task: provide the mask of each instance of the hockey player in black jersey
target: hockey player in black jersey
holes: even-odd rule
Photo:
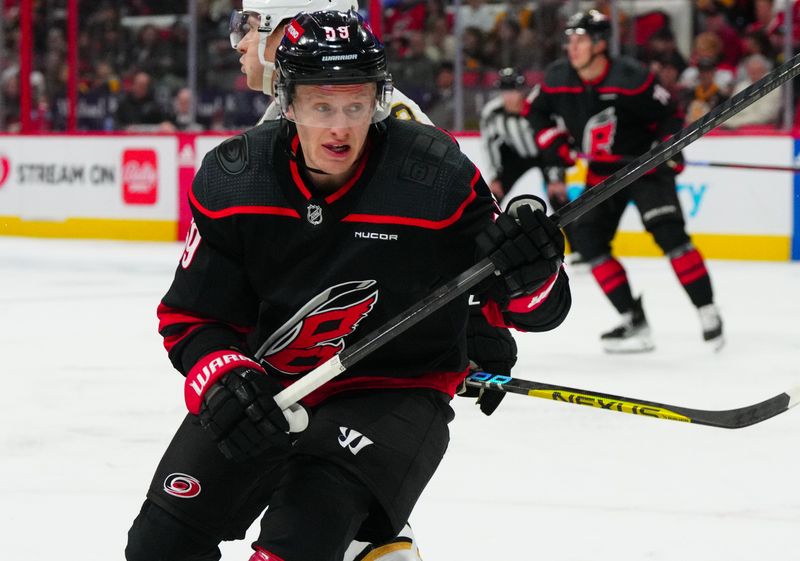
[[[268,504],[251,561],[338,561],[353,538],[380,543],[396,535],[441,460],[448,443],[449,401],[468,372],[466,348],[467,296],[460,297],[396,337],[302,400],[311,421],[290,435],[288,422],[272,396],[400,313],[486,255],[500,271],[479,288],[485,316],[493,323],[536,332],[554,328],[566,317],[570,304],[569,282],[561,266],[564,238],[543,212],[521,203],[514,216],[496,213],[493,199],[479,172],[446,133],[418,123],[388,118],[391,83],[383,47],[356,12],[320,12],[300,15],[288,25],[276,57],[277,95],[283,117],[231,138],[206,155],[189,195],[194,221],[172,285],[159,306],[160,331],[174,367],[186,376],[185,399],[189,412],[159,464],[143,506],[128,535],[127,560],[209,561],[220,559],[219,541],[240,538]],[[267,349],[259,361],[253,357],[257,348]]]
[[[527,110],[544,165],[562,167],[572,164],[575,149],[590,156],[586,188],[591,188],[623,166],[627,158],[638,156],[680,128],[682,121],[669,94],[642,64],[626,57],[610,58],[607,52],[611,24],[606,17],[594,10],[578,13],[566,25],[567,57],[556,62],[547,69],[543,83],[531,93]],[[611,243],[627,203],[632,200],[638,208],[645,228],[668,257],[679,280],[698,311],[704,340],[717,349],[723,345],[722,321],[713,300],[712,285],[703,259],[686,232],[682,212],[676,192],[675,176],[682,168],[680,158],[654,170],[629,187],[574,222],[573,240],[577,250],[591,265],[594,277],[623,319],[622,324],[600,338],[608,352],[638,352],[651,350],[653,346],[640,298],[634,298],[625,270],[611,254]],[[563,126],[557,126],[555,116],[563,120]]]

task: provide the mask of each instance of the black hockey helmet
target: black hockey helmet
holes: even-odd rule
[[[388,72],[384,45],[374,34],[368,24],[360,14],[352,10],[346,12],[334,11],[323,11],[300,14],[287,25],[284,36],[277,50],[275,63],[277,72],[276,95],[284,117],[291,104],[296,85],[323,85],[356,84],[375,82],[377,86],[375,111],[372,117],[373,123],[382,120],[389,115],[392,90],[391,76]]]
[[[589,35],[593,41],[604,40],[609,42],[611,34],[611,23],[609,18],[597,10],[588,10],[579,12],[570,17],[566,23],[565,30],[565,35],[580,34]]]
[[[499,70],[496,85],[501,90],[514,90],[524,88],[526,84],[525,76],[516,69],[512,67],[506,67]]]

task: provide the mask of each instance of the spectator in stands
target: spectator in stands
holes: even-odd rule
[[[403,38],[406,46],[400,59],[393,60],[392,71],[392,76],[399,89],[414,100],[421,101],[431,97],[433,93],[433,86],[436,76],[436,62],[430,58],[426,52],[427,48],[424,33],[420,31],[407,31]]]
[[[453,61],[455,54],[455,38],[449,26],[448,19],[446,16],[440,16],[435,19],[429,19],[426,25],[426,30],[425,34],[427,47],[426,52],[429,58],[437,63],[444,61]]]
[[[173,128],[166,114],[157,102],[152,91],[150,74],[140,71],[135,74],[130,87],[117,107],[116,118],[118,128],[125,130],[157,130],[161,129],[168,130]]]
[[[462,40],[462,47],[464,58],[464,69],[468,71],[481,71],[485,65],[484,49],[485,41],[485,35],[478,27],[468,27],[463,31]]]
[[[703,60],[707,66],[710,60],[714,65],[714,71],[713,75],[714,81],[720,92],[725,96],[729,95],[733,85],[735,68],[719,63],[722,50],[722,42],[714,32],[703,32],[695,37],[691,63],[682,73],[679,81],[682,88],[693,91],[699,84],[699,74],[698,61]]]
[[[677,69],[679,74],[684,71],[687,66],[686,61],[678,49],[676,40],[672,30],[668,27],[662,27],[650,36],[639,58],[647,62],[651,62],[655,61],[662,65],[668,63]]]
[[[421,31],[425,29],[426,11],[426,5],[424,0],[402,0],[385,11],[385,18],[384,22],[386,38],[390,40],[403,36],[412,31]]]
[[[723,126],[730,128],[737,128],[748,125],[776,125],[780,113],[782,104],[781,89],[776,89],[730,118]],[[772,63],[765,57],[759,54],[748,56],[743,63],[746,76],[736,84],[733,93],[739,93],[766,75],[772,68]]]
[[[685,106],[681,105],[684,97],[683,90],[678,81],[680,74],[680,70],[676,64],[674,57],[663,55],[663,57],[658,57],[650,61],[650,69],[657,77],[661,85],[670,93],[672,97],[681,108],[681,110],[685,110]]]
[[[436,87],[431,103],[426,107],[426,113],[430,119],[440,127],[448,130],[452,130],[454,126],[454,100],[453,89],[455,82],[454,68],[452,63],[445,62],[439,65],[435,81]]]
[[[530,58],[530,51],[521,50],[518,44],[521,34],[521,28],[517,20],[509,17],[504,17],[498,23],[496,27],[488,36],[484,51],[488,65],[494,68],[504,68],[508,67],[523,68],[527,66]]]
[[[748,33],[759,31],[766,33],[769,28],[769,26],[774,17],[774,13],[773,9],[774,5],[774,0],[755,0],[753,4],[754,14],[754,21],[746,27],[745,32]]]
[[[714,33],[719,38],[722,45],[720,55],[717,61],[718,63],[726,66],[735,68],[742,56],[742,48],[741,39],[739,35],[728,22],[724,13],[717,3],[711,3],[704,12],[704,26],[706,31]]]
[[[457,20],[456,24],[459,29],[465,30],[469,28],[475,28],[484,33],[490,32],[494,27],[498,10],[494,7],[486,3],[485,0],[468,0],[462,4],[457,15]]]
[[[5,127],[5,131],[14,133],[20,131],[20,100],[19,79],[17,73],[4,72],[2,84],[3,102],[2,111],[3,109],[3,122]]]
[[[171,49],[167,48],[166,42],[162,39],[160,31],[153,25],[148,24],[142,27],[139,32],[136,45],[134,49],[132,62],[136,69],[147,73],[157,79],[161,79],[168,74],[173,65]]]
[[[201,131],[205,128],[198,123],[192,109],[193,101],[193,96],[190,88],[183,88],[178,91],[173,100],[173,112],[171,121],[177,130],[182,131]]]
[[[769,59],[774,61],[774,52],[769,38],[764,30],[753,30],[745,33],[743,37],[743,53],[746,58],[757,53]],[[737,76],[739,76],[739,71],[737,68]]]
[[[701,59],[697,61],[698,79],[698,83],[693,89],[687,90],[686,115],[686,125],[702,117],[712,109],[727,99],[727,97],[715,80],[716,65],[714,60],[710,59]]]

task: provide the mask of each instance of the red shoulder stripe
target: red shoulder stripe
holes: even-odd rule
[[[192,204],[204,215],[213,219],[222,218],[239,214],[251,214],[274,215],[285,216],[295,218],[300,218],[299,214],[296,210],[287,207],[267,206],[234,206],[216,211],[208,209],[199,203],[192,190],[189,190],[189,197]]]

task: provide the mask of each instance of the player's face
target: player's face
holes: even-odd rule
[[[248,19],[249,28],[247,32],[237,45],[237,49],[241,54],[239,61],[241,65],[241,70],[247,77],[247,84],[250,89],[261,90],[262,85],[263,67],[258,56],[259,42],[259,34],[258,29],[259,21],[257,17],[251,15]]]
[[[241,70],[247,77],[247,84],[249,88],[258,91],[262,91],[264,68],[258,55],[260,35],[258,31],[259,18],[251,15],[248,19],[249,29],[237,46],[237,50],[241,53],[240,59]],[[278,26],[267,38],[264,50],[264,59],[269,62],[274,62],[276,52],[282,38],[284,26]]]
[[[566,47],[567,53],[571,66],[576,69],[582,69],[591,63],[596,50],[596,46],[590,36],[584,33],[573,33],[566,36]]]
[[[343,183],[348,179],[363,152],[375,106],[376,83],[327,86],[301,85],[297,87],[286,116],[296,123],[299,138],[305,159],[309,167],[320,169],[332,175],[335,181]]]

